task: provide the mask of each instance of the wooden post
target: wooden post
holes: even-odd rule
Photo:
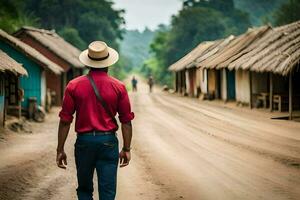
[[[16,79],[17,85],[16,83],[17,87],[17,99],[16,97],[18,104],[18,119],[20,120],[22,116],[22,108],[21,101],[22,101],[19,95],[21,94],[19,94],[20,86],[20,76],[17,76],[17,81]]]
[[[174,77],[173,82],[173,87],[176,93],[177,91],[177,73],[175,72],[173,72],[173,79]]]
[[[292,99],[293,95],[292,92],[293,94],[292,81],[292,72],[290,72],[289,77],[289,120],[292,120],[292,116],[293,108]]]
[[[176,76],[176,92],[178,93],[179,92],[180,82],[180,74],[176,71],[175,70]]]
[[[253,108],[252,103],[252,73],[253,72],[249,71],[249,84],[250,90],[249,88],[250,94],[250,103],[249,106],[251,110]]]
[[[175,70],[176,76],[176,92],[178,93],[179,92],[180,82],[180,74],[176,71]]]
[[[207,80],[206,85],[207,93],[207,97],[210,98],[209,88],[210,90],[209,83],[209,72],[208,71],[210,70],[206,69],[202,69],[205,70],[206,74],[206,82]]]
[[[270,83],[270,87],[269,102],[270,112],[274,111],[273,110],[273,74],[271,72],[269,75],[270,77],[269,81],[270,81],[269,85]]]
[[[184,70],[181,71],[182,79],[182,85],[181,89],[182,87],[181,91],[181,95],[184,95],[185,89],[185,74]]]

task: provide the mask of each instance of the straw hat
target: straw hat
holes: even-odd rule
[[[79,59],[84,65],[94,68],[103,68],[108,67],[114,64],[118,61],[119,57],[119,56],[118,52],[110,47],[108,47],[106,43],[101,41],[94,41],[87,47],[89,48],[85,50],[80,54]]]

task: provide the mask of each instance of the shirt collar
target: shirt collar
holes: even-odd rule
[[[92,75],[101,76],[107,76],[107,72],[96,70],[91,70],[88,72]]]

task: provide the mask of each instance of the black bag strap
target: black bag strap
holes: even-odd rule
[[[100,94],[98,89],[91,75],[89,74],[87,74],[87,76],[91,84],[97,99],[99,101],[106,112],[111,118],[117,127],[116,129],[118,129],[118,124],[116,118],[114,116],[108,108],[107,104],[104,100]]]

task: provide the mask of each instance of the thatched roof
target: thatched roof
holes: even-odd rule
[[[175,63],[170,66],[169,69],[171,71],[179,71],[185,68],[191,67],[192,66],[191,63],[204,52],[215,43],[213,42],[208,42],[210,41],[201,43],[189,53]]]
[[[26,75],[28,75],[26,70],[21,64],[17,62],[6,54],[6,53],[1,50],[0,51],[0,71],[2,72],[9,71],[15,74]]]
[[[30,27],[22,27],[22,28],[14,34],[17,36],[25,32],[28,35],[47,48],[56,55],[74,67],[79,68],[83,68],[84,66],[79,60],[79,56],[81,52],[81,51],[66,41],[61,37],[53,31],[52,31]]]
[[[213,56],[219,52],[221,52],[231,41],[235,39],[236,38],[232,35],[231,35],[225,39],[217,40],[211,48],[196,59],[195,64],[196,67],[202,67],[202,62],[206,60],[212,56]]]
[[[245,54],[236,60],[229,64],[228,69],[238,69],[249,70],[259,72],[271,72],[283,75],[286,75],[293,70],[295,66],[299,63],[300,57],[300,21],[294,23],[272,29],[260,39],[256,42],[251,44],[248,48],[245,49]]]
[[[33,48],[16,38],[10,35],[4,31],[0,29],[0,40],[1,40],[7,43],[14,48],[23,53],[27,56],[32,60],[37,63],[41,66],[47,69],[48,69],[56,74],[60,74],[63,70],[57,65],[48,59],[40,53]]]
[[[209,44],[205,42],[200,44],[192,51],[174,64],[170,66],[169,70],[178,71],[193,66],[207,68],[214,68],[218,69],[223,68],[249,70],[259,72],[270,72],[285,75],[289,74],[300,62],[300,21],[298,21],[287,25],[275,28],[268,26],[263,26],[258,28],[250,29],[244,34],[237,37],[231,36],[227,38],[215,41]]]
[[[239,57],[244,54],[243,50],[245,50],[249,45],[263,37],[266,33],[272,29],[270,26],[261,26],[263,27],[249,29],[247,32],[241,35],[236,37],[232,40],[222,49],[215,54],[211,56],[199,63],[199,65],[205,68],[218,68],[218,69],[227,67],[229,63],[230,63],[235,60]]]

